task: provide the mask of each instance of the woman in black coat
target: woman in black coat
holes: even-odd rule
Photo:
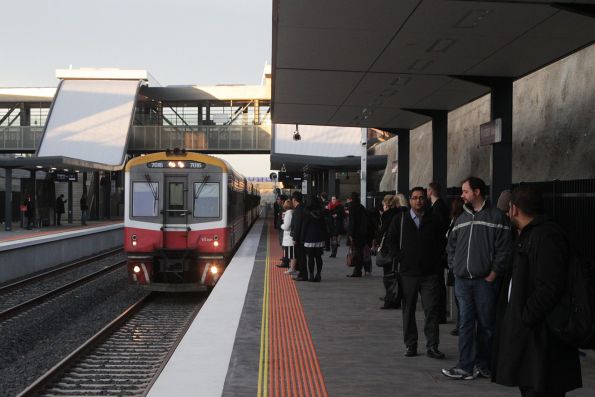
[[[492,381],[499,384],[520,387],[523,396],[562,396],[568,391],[581,387],[582,382],[579,358],[577,349],[565,344],[550,331],[546,323],[546,318],[560,299],[566,286],[570,253],[565,237],[553,222],[542,216],[538,216],[523,228],[517,242],[513,260],[512,275],[505,279],[498,303],[496,336],[494,340],[494,361],[492,365]]]
[[[328,210],[330,217],[329,228],[329,232],[331,239],[331,249],[332,251],[330,257],[336,257],[339,244],[340,244],[340,235],[345,234],[344,223],[345,211],[343,206],[340,200],[336,196],[332,196],[331,200],[328,206]]]
[[[393,218],[399,211],[395,206],[397,201],[393,195],[385,195],[382,202],[383,206],[383,211],[380,220],[380,225],[375,239],[378,245],[378,250],[380,254],[376,257],[377,262],[383,258],[387,259],[390,258],[391,262],[386,262],[381,265],[383,269],[383,282],[385,289],[385,296],[381,299],[385,302],[381,309],[397,309],[401,307],[402,294],[400,288],[396,289],[399,294],[395,294],[392,288],[396,276],[394,269],[394,262],[389,252],[388,242],[385,238]]]
[[[327,226],[321,201],[316,196],[312,196],[307,204],[303,219],[303,223],[301,231],[301,241],[303,241],[307,258],[307,263],[309,275],[308,280],[312,282],[321,282],[322,256],[323,250],[325,246],[325,241],[328,237]],[[316,275],[314,275],[314,268],[316,265]]]

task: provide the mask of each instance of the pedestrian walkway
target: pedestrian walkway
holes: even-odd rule
[[[410,358],[404,357],[401,310],[379,310],[382,303],[378,298],[383,295],[382,270],[375,266],[372,277],[346,278],[352,269],[345,266],[346,246],[340,247],[338,258],[331,258],[325,253],[322,283],[294,282],[277,267],[281,253],[277,243],[276,232],[268,224],[263,230],[263,235],[268,234],[268,248],[263,247],[263,236],[253,272],[223,395],[238,395],[242,389],[246,396],[253,391],[259,396],[421,396],[519,396],[518,389],[497,385],[484,378],[467,381],[448,379],[441,374],[440,369],[453,367],[457,361],[457,337],[448,334],[454,324],[440,325],[440,348],[447,356],[443,361],[425,357],[423,327],[423,312],[417,311],[420,356]],[[595,353],[591,352],[582,360],[584,388],[567,394],[569,396],[591,396],[595,391]],[[254,363],[258,356],[259,366]]]
[[[112,225],[123,224],[123,220],[100,220],[98,221],[88,221],[86,225],[82,225],[78,222],[70,224],[65,222],[60,226],[50,226],[39,228],[34,228],[30,230],[25,228],[15,227],[10,231],[0,230],[0,243],[27,239],[35,237],[44,236],[62,233],[95,228],[98,227]]]

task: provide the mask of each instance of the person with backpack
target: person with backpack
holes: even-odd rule
[[[560,303],[566,291],[570,261],[572,254],[568,240],[557,224],[544,215],[542,196],[536,188],[522,184],[512,192],[508,213],[519,234],[513,257],[512,274],[505,279],[499,296],[493,366],[492,381],[499,384],[519,387],[522,397],[559,397],[571,390],[582,387],[582,381],[578,350],[560,339],[549,326],[549,320],[554,310]]]

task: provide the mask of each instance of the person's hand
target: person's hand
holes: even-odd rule
[[[488,282],[492,282],[496,279],[497,275],[494,271],[489,272],[491,273],[484,279]]]

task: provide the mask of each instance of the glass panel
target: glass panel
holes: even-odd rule
[[[168,208],[168,210],[184,210],[184,182],[170,182],[169,185]]]
[[[145,182],[133,182],[132,207],[132,216],[157,216],[158,214],[157,207],[158,191],[159,186],[157,182],[153,182],[149,183]]]
[[[194,208],[193,215],[194,217],[209,218],[218,218],[220,209],[220,198],[219,183],[194,183]]]

